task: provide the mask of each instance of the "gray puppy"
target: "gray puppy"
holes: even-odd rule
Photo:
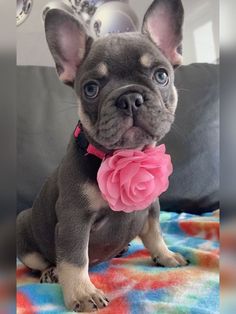
[[[155,0],[146,13],[141,33],[111,34],[94,41],[89,35],[84,25],[70,14],[58,9],[53,9],[47,13],[45,21],[46,38],[61,81],[73,87],[78,97],[78,111],[83,131],[84,139],[102,152],[109,153],[118,149],[142,149],[149,145],[155,145],[171,129],[177,104],[177,94],[174,85],[174,68],[181,63],[181,50],[183,15],[183,8],[180,0]],[[163,240],[159,223],[159,204],[158,200],[145,210],[128,214],[123,212],[113,212],[102,197],[98,187],[96,177],[102,160],[91,154],[87,154],[81,143],[72,136],[66,156],[51,177],[46,182],[31,208],[20,213],[17,219],[17,228],[18,256],[25,265],[32,269],[42,271],[42,281],[59,281],[62,287],[66,306],[70,309],[79,312],[88,312],[107,306],[108,298],[90,282],[88,271],[89,266],[112,258],[124,249],[130,241],[139,236],[156,264],[171,267],[186,265],[186,260],[179,254],[170,251]]]

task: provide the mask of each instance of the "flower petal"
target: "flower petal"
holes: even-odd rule
[[[130,180],[138,173],[140,166],[139,168],[139,164],[135,163],[133,163],[128,166],[127,166],[123,169],[121,169],[120,174],[120,184],[121,186],[125,184],[126,182],[130,182]]]

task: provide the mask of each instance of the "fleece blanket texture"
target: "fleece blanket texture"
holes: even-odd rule
[[[171,250],[182,253],[190,262],[188,266],[176,268],[166,268],[154,266],[149,254],[138,238],[131,242],[128,252],[119,258],[115,258],[90,269],[90,278],[96,286],[104,291],[111,302],[108,307],[99,311],[102,314],[186,314],[208,314],[219,313],[219,212],[211,213],[200,216],[183,213],[179,214],[173,213],[161,212],[161,225],[165,240]],[[57,284],[39,284],[39,277],[28,270],[22,264],[18,263],[17,272],[17,314],[69,313],[64,305],[61,287]]]

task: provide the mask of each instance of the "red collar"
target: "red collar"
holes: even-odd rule
[[[106,155],[106,153],[96,148],[96,147],[89,143],[84,134],[81,123],[79,122],[74,132],[74,137],[76,141],[79,146],[85,153],[93,155],[102,160],[103,160]]]

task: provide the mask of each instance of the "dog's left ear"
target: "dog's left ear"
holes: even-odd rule
[[[152,41],[153,41],[169,60],[174,67],[176,67],[182,63],[182,30],[184,15],[184,11],[183,6],[181,0],[154,0],[145,15],[142,28],[143,33],[148,35]]]

